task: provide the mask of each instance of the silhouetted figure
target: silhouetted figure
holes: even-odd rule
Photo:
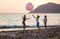
[[[31,18],[26,18],[26,14],[25,16],[24,14],[22,24],[23,24],[23,28],[25,31],[26,26],[26,22],[25,24],[26,19],[30,19]]]
[[[43,21],[44,19],[44,23],[45,29],[47,29],[47,25],[46,27],[47,21],[47,15],[45,15]]]
[[[38,26],[38,32],[40,28],[39,25],[39,18],[40,16],[38,14],[36,18],[33,14],[32,16],[36,19],[37,28]]]

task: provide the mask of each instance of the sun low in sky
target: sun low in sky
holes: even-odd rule
[[[60,0],[0,0],[0,13],[26,13],[30,12],[30,11],[35,9],[37,6],[50,2],[56,3],[60,4]],[[30,4],[29,5],[29,3],[30,3]],[[30,6],[30,7],[29,8],[29,6]]]

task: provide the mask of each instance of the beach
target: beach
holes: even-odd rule
[[[0,39],[60,39],[60,27],[51,27],[53,28],[41,29],[38,31],[38,29],[33,29],[27,30],[23,31],[25,30],[20,30],[8,31],[0,31]]]

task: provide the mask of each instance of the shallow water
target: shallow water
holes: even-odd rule
[[[22,25],[22,19],[23,15],[24,15],[28,16],[26,17],[31,19],[27,20],[26,19],[26,24],[29,25],[36,25],[36,19],[31,16],[34,15],[36,16],[38,14],[16,14],[18,13],[13,14],[9,14],[5,13],[6,14],[1,13],[0,16],[0,25]],[[59,13],[57,14],[58,13],[55,14],[51,13],[53,14],[48,13],[50,14],[47,13],[45,14],[39,14],[40,16],[40,25],[43,25],[43,21],[44,15],[47,15],[47,19],[48,19],[47,25],[60,25],[60,14]]]
[[[22,26],[22,19],[23,15],[26,15],[27,18],[31,18],[28,20],[26,20],[26,24],[28,27],[28,25],[32,27],[33,26],[37,27],[36,26],[36,19],[32,17],[32,15],[36,16],[38,15],[36,14],[30,14],[32,13],[28,14],[29,13],[24,14],[20,13],[21,14],[17,13],[13,14],[12,13],[6,14],[8,13],[3,14],[5,13],[1,13],[0,16],[0,26],[11,26],[11,27],[15,25],[16,26]],[[40,18],[40,27],[42,25],[43,26],[44,25],[43,22],[44,15],[47,15],[47,20],[48,18],[47,25],[60,25],[60,14],[59,13],[53,14],[55,13],[49,14],[51,13],[44,13],[46,14],[42,13],[41,14],[37,14],[40,16],[39,20]],[[22,30],[22,28],[13,28],[15,29],[12,28],[10,29],[0,29],[0,31],[4,31],[17,30]],[[31,28],[29,28],[29,29],[33,29]],[[27,29],[28,29],[28,28],[27,28]]]

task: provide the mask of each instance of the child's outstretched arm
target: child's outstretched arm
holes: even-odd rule
[[[36,18],[33,14],[32,16],[35,18]]]
[[[29,20],[31,18],[25,18]]]

